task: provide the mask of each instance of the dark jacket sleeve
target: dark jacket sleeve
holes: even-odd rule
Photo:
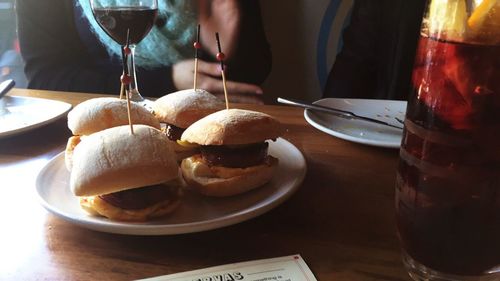
[[[271,70],[272,60],[271,49],[266,37],[263,24],[259,2],[254,0],[251,1],[245,0],[240,1],[242,10],[242,19],[239,39],[235,55],[232,60],[227,61],[227,77],[232,80],[260,85],[265,81]]]
[[[118,94],[120,86],[119,80],[122,70],[120,65],[105,63],[110,57],[96,57],[89,54],[79,36],[75,25],[73,1],[63,0],[18,0],[16,5],[20,46],[22,55],[25,62],[25,72],[29,81],[28,88],[40,89],[98,93]],[[148,96],[162,95],[174,88],[171,79],[171,68],[152,70],[150,75],[145,75],[144,80],[138,82],[143,95]]]
[[[324,97],[353,98],[400,99],[406,99],[409,89],[409,84],[417,40],[425,1],[417,0],[355,0],[350,23],[343,33],[343,48],[337,56],[328,78],[324,91]]]
[[[272,52],[265,33],[259,0],[240,0],[241,10],[241,22],[235,55],[230,59],[225,61],[225,66],[226,76],[229,80],[260,85],[262,84],[271,72],[272,62]],[[206,50],[200,54],[200,59],[211,62],[216,62],[215,57],[211,56]]]
[[[377,31],[378,17],[377,19],[378,1],[361,1],[355,1],[349,26],[345,30],[343,34],[343,47],[341,51],[337,56],[328,78],[324,93],[324,97],[343,97],[360,98],[372,96],[377,84],[377,74],[375,37]]]

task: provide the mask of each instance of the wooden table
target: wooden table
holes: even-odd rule
[[[296,254],[301,254],[319,281],[409,280],[400,258],[399,246],[396,233],[393,198],[398,151],[355,144],[326,135],[307,124],[303,117],[303,110],[284,106],[269,106],[237,105],[237,107],[256,109],[271,114],[279,119],[285,127],[284,137],[300,149],[306,158],[308,171],[303,184],[295,194],[282,205],[259,217],[231,226],[206,232],[168,236],[132,236],[103,233],[82,228],[50,214],[39,204],[35,190],[35,179],[39,171],[50,159],[63,150],[70,133],[63,118],[44,127],[0,141],[0,187],[2,196],[0,206],[0,279],[19,280],[130,280],[191,270],[228,263]],[[14,89],[9,95],[40,97],[61,100],[75,105],[97,95]]]

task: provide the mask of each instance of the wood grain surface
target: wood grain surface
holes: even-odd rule
[[[0,206],[0,280],[129,280],[173,273],[236,262],[295,254],[301,254],[319,281],[331,281],[410,280],[401,262],[399,245],[396,233],[394,209],[394,190],[398,150],[372,147],[352,143],[332,137],[313,128],[304,119],[302,109],[283,106],[234,104],[231,106],[257,110],[271,114],[281,121],[285,129],[284,138],[294,144],[305,156],[307,163],[307,174],[301,187],[289,200],[262,216],[231,226],[205,232],[168,236],[129,236],[97,232],[77,226],[50,214],[39,204],[35,190],[35,180],[38,173],[50,159],[63,150],[70,133],[66,126],[66,117],[46,126],[10,138],[0,139],[0,187],[2,198]],[[9,95],[38,97],[61,100],[75,105],[96,95],[87,94],[14,89]]]

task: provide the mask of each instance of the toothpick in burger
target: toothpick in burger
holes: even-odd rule
[[[220,197],[236,195],[262,186],[272,178],[279,161],[268,153],[268,140],[276,140],[281,134],[280,122],[266,114],[254,111],[237,109],[225,109],[204,117],[187,128],[182,135],[180,144],[198,144],[201,153],[182,160],[181,167],[182,175],[187,184],[205,195]]]

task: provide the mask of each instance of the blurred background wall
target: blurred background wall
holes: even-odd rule
[[[342,29],[348,22],[352,5],[354,0],[294,0],[288,1],[266,0],[261,2],[261,6],[265,29],[272,49],[273,57],[273,64],[272,71],[264,86],[265,93],[267,102],[273,102],[279,96],[313,101],[321,98],[323,86],[338,51],[342,44],[341,35]]]

